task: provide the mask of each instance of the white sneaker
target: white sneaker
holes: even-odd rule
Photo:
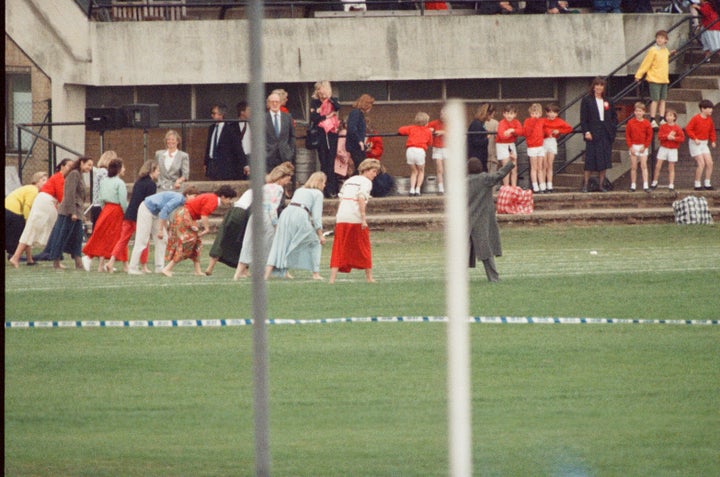
[[[84,254],[81,258],[84,270],[89,272],[91,268],[92,264],[92,258],[89,257],[85,255]]]

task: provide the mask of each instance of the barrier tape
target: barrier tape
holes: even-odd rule
[[[222,327],[253,326],[253,319],[214,319],[198,320],[166,320],[82,321],[11,321],[5,323],[5,329],[20,329],[39,328],[44,329],[67,328],[165,328]],[[706,320],[667,320],[600,318],[523,317],[487,316],[468,317],[469,323],[494,324],[656,324],[679,325],[720,325],[720,320],[716,319]],[[316,319],[267,319],[267,325],[293,325],[380,322],[384,323],[395,322],[447,322],[449,318],[442,316],[398,316],[394,317],[359,317]]]

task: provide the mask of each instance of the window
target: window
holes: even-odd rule
[[[502,86],[501,95],[503,99],[553,99],[556,97],[555,90],[556,81],[551,79],[521,78],[523,79],[503,79]]]
[[[500,81],[496,79],[462,79],[458,80],[450,80],[446,81],[447,98],[455,98],[475,100],[482,99],[495,99],[499,97],[499,87]]]
[[[10,73],[6,73],[5,80],[5,102],[6,106],[5,125],[5,142],[6,146],[9,151],[18,151],[16,124],[31,123],[33,109],[31,87],[31,76],[29,70],[26,72]],[[32,143],[33,137],[29,134],[22,134],[22,150],[27,151]]]

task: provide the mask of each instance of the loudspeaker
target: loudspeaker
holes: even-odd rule
[[[126,116],[122,108],[86,108],[85,113],[85,122],[86,130],[91,131],[103,131],[120,129],[126,126]]]
[[[123,106],[127,117],[129,127],[146,129],[158,127],[159,123],[158,104],[133,104]]]

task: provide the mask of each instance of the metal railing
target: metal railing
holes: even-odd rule
[[[248,8],[250,0],[168,0],[164,1],[152,0],[143,0],[116,2],[112,0],[76,0],[76,4],[91,19],[102,21],[127,20],[180,20],[189,18],[187,12],[200,12],[204,15],[216,14],[215,19],[222,20],[233,10]],[[280,13],[287,12],[287,17],[310,17],[316,12],[343,11],[343,2],[339,0],[266,0],[263,7]],[[362,15],[365,9],[378,12],[386,11],[390,15],[394,12],[411,10],[423,15],[431,11],[436,12],[437,10],[426,8],[426,3],[430,3],[434,0],[358,0],[357,3],[364,4],[362,11],[356,10],[344,13]],[[449,14],[471,11],[477,13],[484,13],[483,4],[496,4],[498,0],[455,0],[447,3]],[[211,9],[212,13],[207,12]]]
[[[691,49],[694,43],[706,29],[701,29],[695,33],[690,35],[689,39],[680,46],[675,54],[671,56],[670,61],[676,61],[682,56],[681,54]],[[612,77],[644,53],[655,43],[654,39],[626,61],[603,78],[607,79]],[[706,58],[690,66],[673,81],[668,86],[669,89],[677,85],[685,78],[692,73],[710,59]],[[615,103],[628,96],[631,91],[639,86],[636,82],[624,88],[610,99]],[[560,167],[555,170],[555,174],[561,173],[585,154],[584,149],[572,158],[564,162]],[[580,124],[576,124],[573,128],[573,133],[565,136],[558,141],[558,147],[566,143],[572,135],[583,132],[579,130]],[[693,21],[693,17],[686,17],[681,20],[668,29],[668,34],[689,21]],[[576,98],[561,109],[561,113],[581,100],[588,93],[584,93]],[[632,116],[629,116],[617,124],[618,128],[625,125]],[[527,168],[517,174],[527,173]],[[650,102],[648,99],[644,100],[646,104]],[[716,24],[720,20],[716,20],[712,25]],[[718,54],[718,50],[712,54]]]

